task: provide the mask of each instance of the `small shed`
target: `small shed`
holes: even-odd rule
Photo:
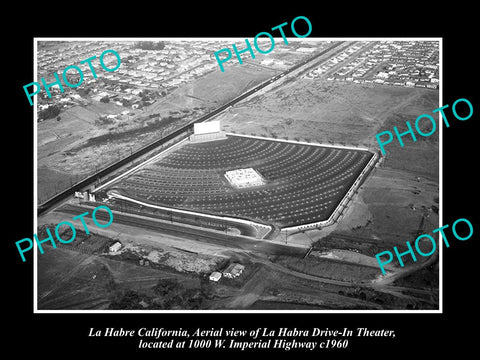
[[[209,280],[216,282],[217,282],[221,279],[222,275],[220,272],[214,271],[216,272],[212,272],[209,277]]]
[[[121,243],[117,241],[118,242],[116,242],[112,245],[109,247],[109,252],[115,252],[119,251],[122,246],[122,244]]]

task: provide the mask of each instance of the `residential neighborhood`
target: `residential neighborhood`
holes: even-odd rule
[[[439,89],[439,41],[374,41],[356,42],[321,66],[306,74],[305,79],[314,79],[321,75],[326,76],[328,81],[342,81],[367,84],[372,83],[387,85]]]
[[[216,65],[211,59],[210,49],[211,45],[199,41],[191,42],[171,41],[163,43],[162,49],[142,49],[133,41],[103,42],[99,41],[73,42],[65,42],[52,48],[39,46],[38,53],[38,81],[44,76],[46,83],[54,83],[53,73],[61,74],[66,67],[75,64],[84,70],[84,79],[80,86],[73,89],[65,86],[63,94],[58,86],[51,87],[52,98],[49,98],[45,92],[38,96],[38,107],[39,113],[55,104],[60,104],[64,109],[76,105],[87,105],[93,101],[112,102],[127,109],[134,109],[151,104],[154,97],[164,96],[176,88],[215,69]],[[97,56],[107,49],[113,49],[121,56],[121,67],[116,71],[112,73],[96,70],[97,80],[88,70],[88,64],[79,64],[82,60]],[[72,84],[78,82],[78,74],[73,72],[67,72],[67,76]],[[117,60],[113,57],[105,57],[105,66]],[[99,70],[98,60],[94,59],[91,64],[96,62]],[[44,120],[40,115],[38,121]],[[99,82],[103,82],[102,86],[98,86]]]

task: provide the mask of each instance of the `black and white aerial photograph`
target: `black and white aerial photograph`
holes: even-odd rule
[[[455,3],[447,7],[423,2],[386,4],[360,3],[226,3],[161,3],[55,4],[50,2],[17,6],[3,21],[4,55],[2,185],[4,259],[5,345],[6,353],[31,346],[37,357],[142,358],[217,355],[224,359],[234,352],[249,358],[284,355],[341,360],[378,356],[437,358],[451,348],[467,353],[475,349],[477,330],[473,319],[478,307],[475,291],[479,237],[477,200],[478,70],[475,9],[469,4]]]
[[[439,115],[441,84],[441,38],[317,38],[287,34],[288,41],[272,31],[272,37],[239,38],[35,38],[36,77],[25,90],[25,107],[32,101],[35,113],[35,194],[38,212],[36,235],[41,244],[35,251],[35,311],[170,312],[223,312],[436,311],[440,310],[439,237],[440,182]],[[460,103],[456,109],[460,117],[468,113],[468,105]],[[422,113],[431,116],[416,121]],[[444,112],[454,119],[449,108]]]

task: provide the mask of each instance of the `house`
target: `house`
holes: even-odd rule
[[[117,241],[118,242],[116,242],[112,245],[109,247],[109,252],[114,252],[112,253],[119,251],[122,246],[122,244],[121,243]]]
[[[223,272],[223,276],[229,278],[235,278],[239,276],[243,273],[244,267],[245,269],[244,265],[236,263],[231,263]]]
[[[211,273],[209,277],[209,280],[216,282],[218,282],[222,276],[223,275],[219,272],[215,271]]]
[[[316,48],[314,47],[300,47],[295,51],[306,53],[312,53],[316,51]]]
[[[267,66],[272,65],[273,63],[273,59],[265,59],[261,61],[261,64]]]

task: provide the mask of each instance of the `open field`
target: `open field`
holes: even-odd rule
[[[38,308],[42,310],[53,309],[108,309],[113,302],[120,300],[125,293],[138,291],[152,296],[154,287],[162,280],[167,279],[171,281],[182,281],[183,286],[195,288],[199,280],[194,277],[179,274],[174,271],[162,270],[144,266],[139,266],[137,262],[111,259],[94,255],[83,254],[63,248],[52,249],[50,246],[39,259]],[[142,308],[137,301],[135,308]]]
[[[314,81],[303,79],[285,81],[268,92],[251,98],[236,105],[227,112],[217,117],[227,131],[265,136],[275,135],[280,138],[303,139],[324,143],[357,144],[378,148],[374,135],[384,129],[392,129],[392,125],[403,126],[406,120],[414,121],[417,116],[424,113],[429,113],[438,107],[438,91],[422,89],[334,82],[319,78]],[[435,144],[437,139],[433,136],[424,141]]]

